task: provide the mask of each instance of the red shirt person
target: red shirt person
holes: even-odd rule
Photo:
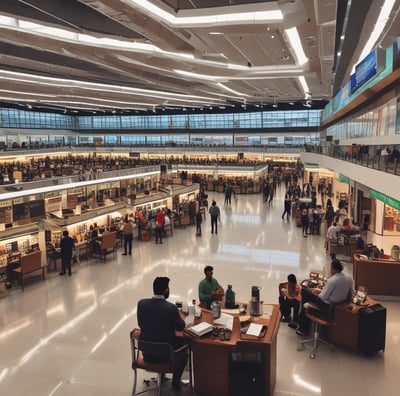
[[[162,244],[163,243],[162,240],[163,231],[165,219],[164,218],[164,213],[159,209],[156,215],[156,228],[155,232],[156,238],[156,244],[160,243]]]

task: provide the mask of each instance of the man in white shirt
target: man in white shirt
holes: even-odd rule
[[[350,300],[353,292],[353,279],[347,274],[343,273],[343,267],[340,261],[335,258],[331,263],[331,277],[330,277],[322,290],[318,288],[302,288],[302,297],[303,307],[307,308],[306,304],[310,302],[315,304],[326,315],[330,305],[344,302]],[[304,308],[300,313],[298,322],[299,326],[296,332],[299,335],[309,335],[310,321],[306,316]]]
[[[327,233],[327,237],[328,241],[337,241],[337,234],[338,230],[337,223],[335,222],[328,228]]]
[[[326,242],[325,247],[328,252],[329,250],[329,242],[337,243],[338,235],[339,227],[338,227],[336,222],[335,222],[329,227],[328,228],[326,238]]]

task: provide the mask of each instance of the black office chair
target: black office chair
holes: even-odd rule
[[[334,311],[334,306],[332,303],[329,307],[328,312],[322,310],[318,308],[315,304],[311,303],[306,303],[304,308],[305,310],[305,315],[311,320],[312,324],[312,329],[313,337],[302,341],[301,340],[297,349],[299,351],[303,350],[305,345],[312,344],[312,348],[309,357],[314,360],[318,348],[321,343],[326,345],[326,346],[330,347],[331,351],[335,351],[335,347],[332,344],[321,338],[321,333],[323,328],[327,328],[334,325],[333,319]]]
[[[140,329],[135,329],[131,331],[130,336],[132,359],[132,368],[134,372],[134,381],[132,393],[132,396],[137,396],[155,388],[149,388],[136,394],[137,382],[137,370],[142,369],[150,372],[157,373],[156,383],[157,395],[160,396],[162,387],[162,378],[164,374],[173,373],[174,369],[174,354],[178,351],[174,351],[169,343],[144,341],[139,339]],[[143,357],[143,353],[148,356],[153,356],[155,359],[160,361],[160,363],[147,362]],[[190,384],[192,387],[192,376],[190,360],[189,361],[189,366]],[[166,391],[171,394],[175,395],[175,393],[167,388],[162,388]],[[182,350],[187,349],[187,344],[178,350]]]

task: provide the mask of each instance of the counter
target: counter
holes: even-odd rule
[[[361,285],[366,286],[369,294],[375,295],[400,296],[400,288],[399,284],[400,274],[400,261],[396,261],[391,259],[383,259],[363,258],[356,253],[353,257],[353,277],[356,290]]]

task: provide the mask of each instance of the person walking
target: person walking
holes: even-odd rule
[[[269,190],[269,197],[268,204],[270,208],[273,202],[274,194],[275,190],[272,184],[271,183]]]
[[[230,183],[228,183],[225,189],[225,198],[224,205],[231,205],[231,201],[232,191],[233,191],[232,187]]]
[[[214,233],[214,228],[216,235],[218,232],[218,219],[220,216],[220,210],[218,206],[216,205],[216,201],[212,201],[212,204],[210,208],[209,209],[209,213],[211,217],[211,233]]]
[[[127,215],[125,217],[125,221],[122,233],[124,238],[124,253],[121,255],[128,255],[126,254],[132,255],[132,251],[133,233],[133,225],[131,221],[129,219]]]
[[[202,219],[202,215],[199,210],[196,214],[195,218],[196,220],[196,236],[201,236],[201,229]]]
[[[302,232],[303,237],[307,237],[308,228],[309,224],[308,215],[308,206],[305,206],[302,210],[301,214],[301,218]]]
[[[284,211],[282,215],[282,218],[283,220],[286,213],[287,219],[288,221],[291,213],[291,201],[290,196],[287,192],[285,195],[284,206]]]
[[[61,271],[58,275],[65,275],[67,270],[68,270],[68,275],[71,276],[71,261],[73,254],[73,249],[75,248],[74,239],[69,236],[69,232],[66,230],[64,231],[63,232],[63,236],[60,242],[61,254],[61,260],[62,264]]]

